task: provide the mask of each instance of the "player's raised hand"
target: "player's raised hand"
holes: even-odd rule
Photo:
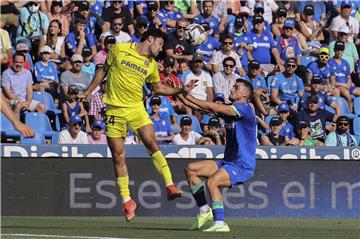
[[[77,98],[81,101],[85,99],[86,100],[90,100],[91,94],[89,94],[86,92],[78,94],[77,93]]]
[[[187,94],[191,92],[193,88],[195,88],[197,85],[198,80],[194,79],[190,81],[190,82],[183,86],[183,90],[186,91]]]

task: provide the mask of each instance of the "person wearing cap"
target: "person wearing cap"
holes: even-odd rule
[[[280,36],[276,37],[276,41],[277,49],[280,54],[280,58],[285,62],[288,58],[295,58],[298,66],[299,65],[301,64],[301,56],[302,58],[301,52],[297,38],[293,35],[294,33],[295,23],[294,19],[287,18],[289,19],[286,19],[283,25],[283,32]]]
[[[87,72],[83,72],[82,69],[83,63],[83,59],[82,55],[78,54],[73,54],[70,60],[70,61],[72,68],[69,70],[63,72],[60,77],[60,84],[63,96],[66,98],[68,97],[68,87],[71,85],[77,85],[79,88],[79,93],[83,93],[88,86],[91,82],[91,78],[89,74]]]
[[[273,55],[279,68],[279,70],[283,70],[283,66],[284,64],[280,57],[279,53],[276,47],[276,44],[270,32],[268,31],[264,31],[264,18],[261,16],[254,16],[253,21],[254,26],[252,30],[247,33],[247,36],[249,40],[248,44],[253,46],[253,49],[249,53],[249,60],[257,60],[261,64],[262,70],[263,75],[267,76],[267,74],[273,71],[275,67],[271,62],[271,54]]]
[[[59,80],[57,67],[55,63],[50,61],[49,62],[50,56],[53,51],[49,46],[45,45],[40,50],[40,61],[36,62],[35,65],[35,75],[37,83],[38,84],[34,85],[34,89],[40,91],[48,91],[53,97],[54,99],[57,95],[57,89],[59,85]]]
[[[221,39],[219,37],[219,26],[220,22],[218,18],[216,18],[213,14],[215,4],[214,1],[210,0],[204,0],[206,1],[202,1],[202,6],[203,12],[193,18],[193,23],[200,24],[205,21],[209,23],[210,27],[210,35],[217,39]]]
[[[165,117],[170,117],[171,124],[172,123],[175,127],[177,117],[176,113],[175,113],[173,105],[177,106],[175,105],[177,104],[173,104],[168,97],[160,95],[158,96],[156,96],[156,98],[160,98],[161,104],[159,110],[159,115],[168,115]],[[150,115],[152,111],[151,104],[151,100],[154,98],[152,97],[148,99],[146,103],[147,103],[148,107],[147,108],[147,113]]]
[[[288,15],[284,17],[287,18],[287,17],[295,19],[298,22],[302,21],[301,20],[301,14],[300,5],[299,1],[277,1],[277,2],[279,9],[282,8],[286,10],[287,14]]]
[[[205,29],[207,37],[205,41],[201,44],[198,46],[196,46],[195,51],[199,53],[202,53],[204,57],[204,61],[208,69],[211,70],[211,66],[210,61],[212,55],[215,51],[220,49],[221,45],[219,41],[210,34],[210,26],[208,22],[205,21],[200,24],[204,29]]]
[[[220,119],[216,117],[213,117],[209,119],[207,126],[207,130],[204,134],[204,137],[206,137],[210,138],[214,145],[224,145],[226,141],[225,136],[225,131],[221,129]]]
[[[139,17],[136,19],[135,32],[132,36],[131,34],[132,41],[136,43],[140,43],[143,35],[148,29],[147,21],[143,18]]]
[[[32,57],[30,54],[30,50],[27,44],[20,42],[19,44],[18,42],[15,48],[15,52],[25,55],[25,61],[23,65],[24,69],[31,71],[29,72],[34,72],[34,66],[33,62]],[[10,60],[9,58],[8,68],[11,68],[13,65],[13,56]]]
[[[123,43],[115,44],[108,53],[106,61],[103,67],[98,69],[93,80],[84,93],[77,96],[81,99],[85,99],[89,97],[93,91],[101,82],[106,75],[107,83],[107,90],[103,99],[106,106],[106,131],[108,142],[113,158],[116,180],[124,207],[125,221],[131,221],[135,216],[135,212],[137,205],[135,201],[131,199],[129,187],[129,177],[125,160],[125,155],[124,140],[126,136],[126,127],[129,126],[132,131],[137,131],[142,142],[151,156],[155,169],[162,177],[166,186],[168,200],[171,200],[181,196],[182,192],[174,184],[169,166],[155,139],[154,127],[144,106],[143,101],[143,87],[146,82],[155,95],[175,95],[186,91],[187,87],[192,88],[195,82],[181,88],[173,88],[162,85],[160,81],[157,62],[154,60],[162,50],[167,35],[159,29],[153,29],[144,33],[142,40],[139,44],[127,43]]]
[[[277,116],[275,116],[271,118],[270,123],[270,131],[268,134],[264,135],[261,136],[261,145],[264,146],[283,146],[287,145],[286,139],[285,136],[279,134],[282,127],[282,123],[283,123],[281,118]]]
[[[222,113],[225,117],[226,142],[223,160],[216,162],[213,160],[208,160],[189,163],[185,169],[185,175],[189,184],[190,190],[199,208],[199,213],[191,229],[198,230],[205,225],[205,223],[213,219],[215,224],[203,231],[210,232],[227,232],[231,230],[225,222],[223,199],[220,190],[225,187],[232,187],[236,185],[245,183],[253,175],[255,168],[255,155],[257,139],[255,113],[253,107],[248,103],[253,92],[252,85],[247,81],[239,79],[233,87],[229,98],[232,102],[232,105],[218,104],[212,102],[200,100],[193,97],[189,94],[179,95],[179,97],[186,105],[190,102],[196,107],[215,114]],[[206,183],[212,204],[212,210],[205,197],[203,177],[207,179]]]
[[[181,18],[176,21],[175,31],[171,32],[168,33],[168,39],[165,44],[164,47],[166,55],[173,58],[177,61],[191,61],[194,53],[195,53],[194,48],[194,47],[189,44],[184,38],[185,32],[186,27],[188,26],[188,22],[185,18]]]
[[[23,68],[25,57],[22,53],[15,52],[13,56],[13,65],[2,73],[2,77],[1,84],[4,94],[7,98],[9,100],[9,104],[14,111],[18,119],[20,119],[20,112],[26,110],[34,112],[46,112],[46,106],[39,101],[33,99],[33,83],[32,76],[31,72]]]
[[[143,14],[141,14],[138,18],[136,22],[136,26],[139,19],[142,19],[146,25],[145,29],[146,28],[159,28],[165,31],[167,31],[163,28],[161,20],[158,18],[159,8],[158,4],[159,5],[157,1],[146,1],[147,9],[147,13]]]
[[[123,25],[123,31],[128,33],[131,37],[135,32],[133,18],[129,8],[121,5],[126,1],[124,1],[114,0],[116,1],[111,1],[111,5],[108,7],[104,8],[101,17],[104,21],[110,25],[113,18],[120,17],[124,20]],[[130,3],[133,1],[127,1]]]
[[[123,20],[121,17],[117,16],[113,19],[112,20],[110,30],[102,33],[100,36],[100,44],[104,50],[106,42],[105,41],[106,37],[110,36],[114,36],[115,38],[115,43],[131,42],[131,38],[129,34],[126,32],[122,31],[123,27]],[[111,38],[109,39],[108,37],[108,42],[113,42],[113,39]]]
[[[214,52],[210,61],[212,68],[212,72],[215,73],[219,72],[224,70],[223,63],[222,65],[224,59],[228,57],[232,57],[235,61],[237,65],[232,69],[234,73],[236,70],[239,75],[244,76],[245,72],[242,66],[239,55],[233,50],[234,46],[234,40],[232,36],[233,35],[228,34],[223,37],[223,38],[221,42],[222,46],[221,50]]]
[[[342,57],[344,59],[349,63],[350,67],[350,71],[351,73],[354,69],[354,65],[355,63],[359,58],[358,52],[356,46],[353,41],[349,41],[350,31],[349,27],[346,25],[344,25],[339,28],[338,32],[338,36],[337,41],[341,41],[345,44],[345,48]],[[335,55],[334,48],[336,41],[332,41],[329,45],[330,53],[330,57],[332,57]]]
[[[199,144],[204,140],[202,135],[194,131],[192,131],[192,121],[191,117],[187,116],[183,116],[180,120],[180,132],[175,135],[173,141],[172,139],[172,144],[177,145],[194,145]]]
[[[104,49],[98,51],[96,55],[94,55],[93,60],[94,64],[96,65],[100,64],[104,64],[106,59],[107,52],[111,49],[116,42],[116,40],[115,36],[111,35],[109,35],[105,37],[104,42]]]
[[[180,80],[178,78],[174,73],[175,63],[176,63],[174,58],[167,56],[164,60],[163,64],[164,68],[164,69],[160,74],[160,79],[162,84],[170,87],[177,88],[181,88]],[[172,101],[176,100],[176,97],[174,96],[168,96],[168,98]]]
[[[261,2],[257,2],[254,0],[248,0],[246,4],[250,9],[252,13],[253,11],[253,15],[261,15],[264,17],[265,21],[269,23],[270,25],[273,21],[273,13],[274,13],[278,10],[278,6],[276,2],[273,0],[266,0]]]
[[[78,4],[78,11],[73,14],[73,18],[82,18],[86,19],[86,25],[84,31],[89,34],[92,34],[94,37],[97,29],[101,30],[101,32],[105,32],[109,30],[110,26],[110,24],[106,23],[105,22],[100,16],[90,11],[90,2],[88,1],[80,1]],[[73,25],[73,28],[75,28],[75,25]]]
[[[58,144],[88,144],[88,138],[87,134],[83,131],[81,129],[83,123],[83,119],[78,115],[75,115],[70,118],[70,121],[69,128],[63,130],[59,133]]]
[[[91,144],[103,144],[107,145],[107,141],[105,133],[104,135],[105,123],[101,120],[94,120],[91,126],[91,131],[89,135],[88,136],[88,143]]]
[[[42,35],[46,35],[48,29],[49,23],[48,17],[40,10],[40,6],[39,1],[28,1],[24,7],[20,8],[19,23],[17,30],[16,41],[18,42],[19,40],[26,41],[28,46],[36,49],[30,49],[37,51],[37,46]]]
[[[341,26],[348,26],[350,29],[349,37],[349,41],[354,42],[356,45],[358,40],[357,40],[359,32],[359,22],[355,17],[351,16],[352,6],[352,5],[351,1],[346,0],[348,1],[341,1],[341,7],[340,14],[334,18],[332,20],[330,27],[331,34],[333,38],[333,39],[337,39],[338,37],[339,30]]]
[[[222,93],[224,96],[226,103],[231,103],[228,99],[231,89],[236,82],[236,78],[237,79],[241,77],[233,71],[236,66],[236,62],[234,58],[230,56],[228,56],[222,61],[223,69],[223,70],[213,75],[213,84],[215,93]]]
[[[325,143],[326,146],[350,147],[357,147],[359,143],[360,142],[357,142],[354,136],[349,133],[350,129],[350,121],[348,117],[346,116],[339,116],[336,122],[336,131],[331,132],[326,136]]]
[[[84,48],[82,52],[83,62],[82,68],[82,72],[85,72],[89,74],[91,79],[94,77],[95,73],[95,68],[96,70],[95,64],[91,61],[92,59],[92,54],[91,49],[87,48]]]
[[[319,101],[317,96],[308,96],[305,101],[306,107],[305,109],[299,110],[299,111],[296,115],[296,122],[304,121],[309,122],[310,126],[310,136],[323,142],[325,140],[326,132],[326,123],[327,121],[331,122],[335,122],[339,115],[335,114],[332,113],[324,109],[319,108]]]
[[[304,146],[309,147],[324,146],[324,143],[318,140],[313,138],[309,133],[310,133],[310,126],[309,122],[304,121],[300,121],[297,125],[297,132],[299,140],[299,144],[298,146],[302,147]]]
[[[303,97],[301,97],[300,102],[299,104],[301,109],[302,109],[306,108],[306,104],[305,102],[308,96],[313,95],[317,97],[318,97],[319,104],[319,108],[324,109],[326,109],[326,105],[334,109],[337,115],[341,115],[340,107],[336,101],[334,97],[332,97],[330,92],[326,91],[326,88],[323,86],[321,77],[318,75],[313,75],[312,79],[311,80],[311,87],[310,91],[305,92]]]
[[[233,34],[234,45],[235,49],[237,49],[236,53],[240,56],[240,60],[241,64],[245,71],[246,72],[248,72],[248,51],[250,51],[254,48],[249,44],[249,40],[246,34],[247,30],[246,31],[246,26],[248,26],[247,19],[244,17],[238,16],[235,20],[234,26],[235,30]]]
[[[297,97],[302,97],[304,93],[304,85],[302,79],[298,77],[295,73],[297,67],[297,63],[296,59],[292,58],[288,58],[285,63],[285,71],[277,75],[275,75],[271,81],[270,88],[270,97],[271,101],[277,105],[281,104],[284,101],[290,102],[295,105]]]
[[[69,32],[69,22],[67,18],[63,13],[64,7],[63,9],[63,4],[62,0],[58,1],[54,0],[51,3],[51,8],[49,12],[47,12],[47,16],[49,20],[49,22],[51,22],[55,19],[59,20],[61,24],[61,32],[65,37]]]
[[[290,109],[289,105],[285,102],[284,102],[277,106],[277,114],[281,120],[282,122],[280,133],[280,135],[285,136],[286,140],[288,144],[294,145],[298,144],[298,140],[297,142],[295,138],[294,140],[295,135],[295,131],[294,126],[290,123],[288,119],[290,115]],[[295,143],[294,141],[295,139]]]
[[[357,96],[360,96],[360,87],[357,87],[353,84],[350,73],[351,73],[350,66],[346,60],[342,58],[345,48],[345,43],[341,41],[337,41],[334,45],[334,49],[335,53],[334,57],[329,60],[330,72],[331,76],[330,77],[330,82],[335,83],[335,85],[340,91],[341,96],[346,99],[350,109],[352,111],[353,106],[352,99],[350,94]]]
[[[271,32],[273,33],[274,37],[275,38],[281,35],[283,31],[283,27],[284,23],[287,18],[287,10],[284,8],[279,8],[276,13],[274,20],[274,21],[271,25]]]
[[[320,22],[321,21],[326,22],[327,16],[327,11],[325,3],[322,1],[318,1],[308,0],[306,1],[299,1],[300,7],[300,11],[303,13],[302,16],[303,17],[306,8],[304,7],[311,5],[313,8],[313,18],[316,22]]]
[[[150,117],[154,125],[155,134],[156,140],[159,144],[169,144],[174,138],[174,134],[170,120],[170,115],[166,113],[161,113],[160,115],[160,110],[162,106],[162,101],[161,97],[155,95],[150,98],[150,100],[149,104],[151,108]]]

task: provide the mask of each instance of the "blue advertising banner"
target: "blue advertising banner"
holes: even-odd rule
[[[360,161],[278,160],[258,160],[254,177],[244,184],[233,188],[223,190],[225,212],[227,217],[305,217],[328,218],[360,218]],[[114,181],[113,167],[110,159],[99,160],[82,158],[65,160],[57,158],[38,159],[12,158],[4,158],[2,162],[2,186],[1,205],[2,215],[11,216],[19,215],[26,216],[115,216],[122,215],[121,204],[117,187]],[[184,192],[183,198],[170,202],[166,201],[166,191],[161,179],[148,159],[131,158],[127,160],[130,178],[130,188],[132,197],[136,200],[139,206],[137,216],[195,216],[198,211],[196,204],[189,191],[183,172],[184,167],[193,160],[185,159],[177,159],[169,160],[169,164],[172,170],[174,180]]]
[[[46,158],[50,157],[71,158],[110,158],[111,154],[109,148],[105,145],[29,145],[1,144],[1,157],[21,157]],[[317,159],[360,160],[360,147],[351,148],[341,147],[269,147],[259,146],[256,150],[256,155],[257,159]],[[215,159],[223,158],[224,146],[213,146],[197,145],[191,146],[169,145],[160,147],[167,158],[200,159],[206,158],[210,159],[217,158]],[[150,158],[143,145],[126,145],[126,158]]]

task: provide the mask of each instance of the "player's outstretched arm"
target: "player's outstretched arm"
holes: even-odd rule
[[[182,103],[188,107],[189,107],[195,111],[198,111],[208,113],[212,113],[194,104],[188,100],[183,96],[184,95],[180,93],[176,95],[177,99],[179,99]]]
[[[175,95],[184,91],[184,89],[182,88],[175,88],[169,87],[164,85],[159,82],[157,83],[150,84],[150,89],[155,92],[156,95]]]
[[[92,91],[100,84],[106,75],[108,68],[108,66],[106,62],[105,62],[104,66],[100,68],[96,71],[95,75],[92,81],[83,94],[78,94],[78,98],[82,99],[87,98],[90,94],[91,96]]]

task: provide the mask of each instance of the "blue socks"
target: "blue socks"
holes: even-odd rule
[[[221,201],[213,201],[212,204],[212,208],[214,216],[214,221],[217,222],[224,222],[224,209],[223,202]]]

